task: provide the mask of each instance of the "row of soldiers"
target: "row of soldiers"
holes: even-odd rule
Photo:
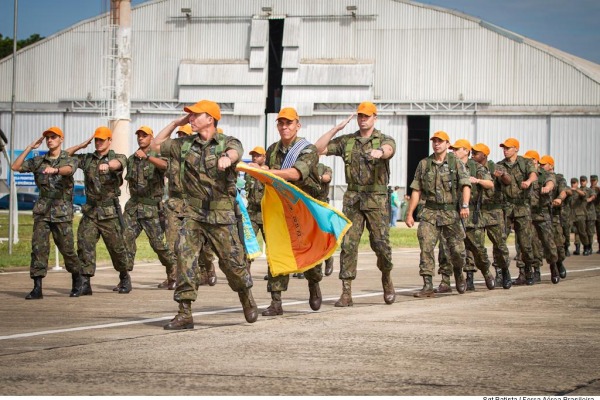
[[[468,140],[459,139],[452,145],[446,132],[438,131],[430,138],[434,153],[419,163],[411,187],[412,191],[406,224],[410,227],[414,225],[413,213],[421,200],[425,203],[419,215],[420,221],[418,234],[421,250],[420,272],[425,284],[414,296],[425,298],[452,291],[449,277],[454,274],[457,292],[462,293],[473,289],[474,272],[478,269],[483,274],[487,288],[491,290],[498,286],[509,289],[514,285],[529,285],[540,281],[540,269],[545,258],[550,267],[552,283],[556,284],[568,274],[563,263],[569,251],[571,227],[575,229],[577,241],[581,240],[584,246],[584,255],[590,255],[597,213],[600,209],[597,196],[599,189],[597,176],[593,174],[591,187],[587,187],[587,177],[573,178],[569,187],[564,176],[554,171],[555,161],[550,155],[541,156],[534,150],[529,150],[522,156],[518,155],[519,141],[511,137],[500,144],[505,158],[496,164],[488,159],[490,148],[481,142],[471,146]],[[516,242],[519,253],[519,277],[511,281],[509,270],[510,259],[506,241],[511,229],[515,231]],[[432,281],[435,266],[434,249],[440,240],[439,269],[442,279],[438,287],[434,289]],[[493,263],[489,261],[485,244],[486,234],[493,246]],[[496,270],[495,277],[491,270],[492,264]],[[579,243],[574,254],[579,254]]]
[[[191,329],[194,325],[190,308],[202,279],[201,268],[209,265],[212,257],[216,257],[230,287],[238,293],[247,322],[256,322],[258,312],[251,290],[253,284],[244,250],[240,211],[236,201],[237,165],[244,151],[238,139],[219,132],[220,108],[216,102],[203,100],[184,109],[186,114],[168,124],[155,136],[150,127],[142,126],[136,132],[139,149],[128,158],[111,150],[112,133],[108,127],[99,127],[89,139],[78,145],[62,150],[64,135],[59,127],[48,128],[13,162],[12,169],[19,172],[33,172],[41,196],[33,211],[34,229],[30,274],[35,286],[26,299],[42,299],[42,281],[47,271],[50,232],[64,259],[67,270],[72,274],[72,297],[92,294],[91,280],[96,270],[96,245],[101,235],[120,278],[115,291],[125,294],[132,290],[130,274],[135,256],[135,238],[144,230],[167,273],[167,279],[158,287],[174,289],[174,299],[180,306],[177,314],[164,329]],[[265,149],[255,149],[251,166],[265,169],[295,185],[313,197],[326,200],[331,174],[318,161],[320,155],[334,155],[344,158],[348,188],[344,198],[344,213],[353,223],[342,244],[340,259],[341,295],[336,307],[352,306],[351,282],[356,278],[358,244],[365,226],[370,232],[371,246],[377,255],[377,266],[382,274],[383,297],[386,304],[395,302],[395,292],[390,273],[393,267],[389,242],[389,214],[387,186],[389,182],[389,159],[395,154],[395,140],[375,128],[377,109],[373,103],[363,101],[357,109],[358,131],[333,138],[353,118],[354,114],[324,134],[314,145],[297,135],[302,125],[295,108],[282,108],[277,117],[277,128],[281,138],[264,151],[264,166],[257,162]],[[77,234],[77,254],[74,250],[72,190],[73,175],[78,168],[83,171],[87,199]],[[288,275],[273,277],[269,272],[267,290],[271,293],[272,303],[262,315],[282,315],[281,294],[288,288]],[[322,298],[319,283],[324,275],[320,264],[306,271],[311,309],[319,310]],[[169,183],[166,213],[167,247],[160,219],[165,174]],[[122,214],[118,200],[124,175],[131,195]],[[48,150],[46,155],[26,159],[31,150],[39,147],[45,139]],[[263,220],[251,209],[257,234]],[[75,155],[94,141],[95,152]],[[325,274],[331,273],[332,265],[327,263]],[[180,137],[172,139],[171,134],[176,131]]]

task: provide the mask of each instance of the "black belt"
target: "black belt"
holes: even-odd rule
[[[456,204],[452,203],[437,203],[430,201],[426,201],[425,206],[425,208],[433,209],[434,210],[455,211],[457,208]]]

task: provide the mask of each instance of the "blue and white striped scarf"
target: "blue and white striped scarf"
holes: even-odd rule
[[[285,169],[290,168],[294,165],[301,151],[309,145],[312,144],[305,139],[300,139],[289,149],[281,166],[281,169]]]

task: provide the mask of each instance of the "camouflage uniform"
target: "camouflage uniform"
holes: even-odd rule
[[[77,168],[77,160],[69,156],[65,151],[61,151],[60,156],[56,159],[52,159],[47,155],[35,157],[24,161],[19,172],[32,172],[40,194],[39,200],[35,204],[33,210],[33,218],[34,222],[31,249],[30,278],[45,277],[47,273],[50,248],[49,238],[51,233],[55,243],[63,257],[67,271],[73,274],[79,274],[81,270],[80,262],[74,249],[73,218],[73,190],[74,182],[73,175]],[[57,168],[70,166],[73,174],[66,176],[57,174],[51,175],[41,173],[48,167]]]
[[[584,191],[584,196],[574,191],[572,198],[571,206],[573,219],[573,227],[575,231],[575,244],[577,248],[580,246],[580,241],[586,247],[591,244],[591,240],[588,236],[586,223],[587,215],[587,203],[588,193],[585,189],[579,188]]]
[[[596,218],[596,214],[595,199],[594,201],[588,202],[586,206],[587,213],[586,218],[586,231],[588,239],[589,245],[588,244],[590,254],[591,254],[594,236],[595,232]],[[584,190],[586,191],[588,198],[597,194],[594,189],[590,187],[585,187]]]
[[[600,254],[600,187],[596,186],[593,186],[594,194],[596,194],[596,198],[593,203],[596,215],[595,225],[595,229],[597,241],[599,245],[599,250],[596,252]],[[593,235],[590,240],[590,244],[594,245],[593,244]],[[597,179],[597,175],[592,175],[591,178],[595,177]]]
[[[182,224],[182,215],[185,205],[183,189],[180,180],[180,173],[179,160],[171,157],[167,171],[168,183],[168,196],[164,207],[166,223],[165,230],[166,242],[170,252],[177,258],[177,251],[176,244],[179,237]],[[197,277],[198,286],[207,282],[209,274],[214,275],[214,254],[208,246],[203,248],[194,262],[192,268]],[[177,271],[175,267],[173,273],[168,280],[177,281]]]
[[[562,218],[562,202],[560,206],[554,206],[552,209],[552,219],[554,231],[554,240],[557,247],[558,261],[556,261],[560,264],[566,259],[565,242],[565,236],[563,231]],[[554,190],[551,194],[553,200],[559,197],[560,193],[569,188],[563,174],[555,174],[556,178],[556,186]]]
[[[357,259],[359,242],[366,225],[369,232],[370,245],[377,257],[377,266],[380,271],[389,273],[393,267],[391,251],[389,240],[389,202],[387,190],[390,175],[389,164],[389,159],[374,159],[369,155],[370,151],[387,144],[393,149],[393,155],[396,150],[395,139],[375,129],[369,138],[362,138],[359,131],[332,139],[327,146],[327,155],[339,156],[345,159],[346,171],[346,180],[348,187],[343,199],[343,212],[353,224],[343,239],[340,256],[340,271],[339,278],[343,280],[355,280],[357,272]],[[351,153],[345,154],[350,141],[354,142]]]
[[[469,179],[469,173],[464,164],[449,152],[442,163],[437,163],[433,154],[420,161],[415,172],[415,176],[410,188],[421,192],[421,199],[425,199],[425,204],[419,216],[420,221],[417,233],[421,250],[419,267],[421,276],[432,276],[435,268],[434,255],[435,246],[439,239],[443,240],[456,276],[461,275],[465,265],[465,232],[457,209],[461,190],[465,186],[471,187]]]
[[[529,205],[529,198],[531,195],[531,190],[522,190],[521,183],[527,179],[531,173],[536,171],[532,161],[517,155],[517,159],[512,163],[505,159],[497,163],[511,177],[511,181],[509,185],[502,184],[502,190],[505,201],[505,216],[508,224],[513,226],[516,232],[518,232],[516,239],[521,249],[523,260],[525,264],[523,279],[527,280],[528,284],[532,284],[533,280],[533,267],[534,261],[532,244],[533,230],[531,220],[531,213]],[[521,283],[521,279],[517,282]]]
[[[180,215],[182,219],[180,231],[176,246],[177,262],[177,285],[173,299],[178,302],[195,301],[197,297],[198,277],[193,266],[195,258],[207,248],[211,248],[219,259],[219,266],[224,273],[232,290],[237,292],[241,292],[252,287],[252,280],[246,269],[244,247],[238,231],[235,204],[237,174],[235,170],[235,164],[223,171],[219,171],[217,166],[219,157],[223,156],[225,151],[232,149],[243,155],[242,145],[236,138],[217,133],[208,141],[202,141],[198,135],[190,136],[178,139],[167,139],[159,146],[162,155],[185,165],[181,186],[185,195],[184,207]],[[187,151],[181,151],[187,147],[186,142],[190,145]]]
[[[471,185],[471,196],[469,204],[469,216],[465,223],[466,232],[465,241],[465,248],[471,252],[473,259],[473,267],[465,259],[465,272],[470,273],[475,272],[475,267],[481,271],[485,277],[489,274],[490,263],[485,245],[485,224],[479,212],[477,224],[473,220],[479,197],[483,198],[484,190],[477,185]],[[465,165],[470,176],[485,180],[492,180],[490,173],[486,168],[472,159],[468,159]],[[439,266],[445,268],[440,272],[447,277],[451,276],[452,270],[452,263],[445,262]],[[447,259],[447,254],[443,258]],[[449,280],[444,283],[449,283]]]
[[[106,163],[115,158],[125,168],[127,160],[123,154],[116,154],[111,150],[107,155],[99,156],[96,152],[74,155],[79,161],[78,165],[84,174],[86,198],[86,203],[82,208],[83,216],[78,228],[77,237],[78,255],[82,265],[82,275],[89,277],[94,276],[96,268],[96,245],[101,235],[111,258],[114,269],[120,272],[126,272],[132,269],[133,260],[129,256],[126,246],[124,231],[120,223],[117,207],[120,209],[119,199],[123,170],[115,171],[108,170],[105,174],[99,171],[100,164]]]
[[[560,212],[560,219],[563,233],[564,237],[564,243],[565,255],[569,256],[570,239],[572,228],[573,223],[572,210],[571,205],[573,197],[572,195],[567,194],[567,196],[561,205]],[[567,189],[571,187],[567,183]]]
[[[316,147],[311,144],[301,150],[293,166],[301,173],[301,180],[290,182],[311,196],[316,198],[319,194],[320,190],[319,177],[317,170],[318,158],[319,158]],[[297,142],[303,138],[297,137],[288,147],[284,147],[280,141],[276,142],[269,146],[266,152],[266,163],[270,169],[280,170],[289,149]],[[289,283],[289,275],[280,275],[276,277],[272,276],[269,269],[267,291],[270,292],[277,292],[286,291]],[[309,285],[318,283],[323,279],[322,262],[304,272],[305,276],[308,281]]]
[[[553,193],[545,194],[541,194],[541,189],[549,182],[553,182],[555,187],[557,187],[557,181],[554,173],[539,169],[538,174],[538,180],[532,184],[533,188],[531,192],[530,202],[532,223],[537,233],[537,236],[542,245],[544,257],[551,266],[551,268],[556,267],[556,263],[558,259],[557,247],[554,240],[553,218],[550,213],[551,207],[551,203],[553,199]],[[539,268],[535,264],[533,268]],[[539,273],[539,269],[535,270]]]
[[[503,207],[503,200],[502,185],[499,179],[493,175],[497,165],[492,161],[488,161],[487,167],[492,177],[494,184],[494,191],[489,191],[485,190],[483,193],[481,208],[481,215],[480,217],[483,222],[488,237],[493,245],[493,257],[495,267],[501,271],[499,274],[508,273],[510,264],[510,260],[509,251],[506,243],[507,235]],[[496,284],[501,283],[497,276]]]
[[[124,217],[129,254],[133,263],[136,253],[136,240],[142,231],[146,233],[151,246],[166,269],[167,276],[171,276],[174,272],[176,261],[174,255],[168,248],[164,240],[164,232],[160,222],[159,209],[164,191],[164,173],[147,159],[143,160],[131,155],[127,161],[127,170],[126,177],[131,197],[126,203]],[[157,157],[151,151],[148,156]]]
[[[325,182],[320,181],[321,190],[317,199],[325,203],[329,204],[329,194],[331,181],[325,183]],[[333,172],[331,168],[322,163],[318,163],[317,167],[320,180],[324,175],[329,175],[333,178]],[[332,272],[333,265],[333,256],[324,261],[326,266],[326,272],[328,269]],[[331,272],[327,273],[331,274]]]

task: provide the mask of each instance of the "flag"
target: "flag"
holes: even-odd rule
[[[351,223],[345,215],[327,204],[313,198],[292,184],[282,179],[265,170],[253,168],[240,161],[236,169],[242,171],[254,177],[265,185],[265,191],[261,202],[264,232],[267,245],[267,259],[272,276],[276,276],[305,271],[320,263],[324,260],[332,256],[350,227]]]
[[[239,191],[238,190],[236,197],[236,201],[239,205],[242,216],[242,220],[244,240],[244,244],[246,251],[246,255],[248,259],[252,260],[262,254],[262,252],[260,248],[255,234],[245,205]]]

